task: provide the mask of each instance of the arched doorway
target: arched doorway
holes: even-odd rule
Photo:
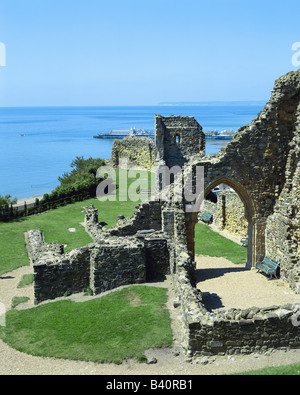
[[[244,216],[248,222],[247,231],[248,240],[247,255],[247,260],[246,267],[249,269],[253,268],[261,256],[262,250],[264,251],[264,226],[260,226],[259,222],[256,219],[254,202],[244,187],[244,186],[233,180],[223,177],[214,180],[206,185],[204,194],[204,198],[206,198],[212,190],[221,184],[224,184],[235,191],[244,205]],[[194,259],[195,253],[195,226],[198,221],[198,213],[186,213],[186,223],[188,247]],[[256,242],[258,233],[257,229],[259,230],[260,240],[259,247]]]
[[[255,209],[254,211],[254,204],[250,196],[243,186],[236,182],[227,178],[220,178],[215,180],[207,186],[205,190],[204,197],[206,198],[210,192],[218,186],[222,184],[227,186],[236,192],[242,202],[244,206],[244,216],[248,223],[248,230],[247,235],[248,239],[247,256],[247,267],[250,268],[253,266],[253,244],[255,239],[253,236],[254,229],[253,222]]]

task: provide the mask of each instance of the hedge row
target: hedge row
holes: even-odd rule
[[[0,213],[0,221],[8,221],[41,213],[63,206],[88,199],[92,197],[91,194],[86,192],[86,193],[75,194],[71,196],[67,196],[56,200],[51,199],[48,200],[43,198],[42,200],[36,199],[35,203],[33,207],[27,207],[26,203],[25,201],[24,209],[20,210],[12,206],[6,206]]]

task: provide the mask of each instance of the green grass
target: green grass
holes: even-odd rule
[[[7,223],[0,222],[0,275],[14,270],[20,267],[29,265],[29,261],[25,245],[24,232],[33,229],[40,229],[44,232],[46,243],[54,242],[66,245],[65,252],[68,252],[77,247],[81,247],[93,241],[85,231],[83,227],[80,223],[84,221],[84,215],[81,211],[83,206],[87,206],[93,204],[99,211],[99,221],[107,224],[107,228],[115,225],[117,220],[117,216],[121,214],[129,218],[133,213],[134,208],[138,205],[139,202],[125,201],[110,201],[100,202],[98,199],[94,198],[79,202],[38,215],[24,218]],[[69,228],[75,228],[78,230],[73,233],[68,231]],[[125,172],[121,172],[123,177]],[[130,185],[135,180],[131,180]]]
[[[252,371],[242,372],[234,375],[300,375],[300,364],[293,364],[291,365],[276,367],[269,367],[258,370]]]
[[[18,287],[24,287],[33,283],[34,279],[34,275],[32,274],[25,274],[24,276],[23,274],[22,280],[19,282]]]
[[[12,307],[13,309],[19,305],[20,304],[25,303],[31,298],[27,297],[14,297],[12,301]]]
[[[154,347],[171,346],[172,342],[172,334],[169,313],[165,306],[167,299],[167,289],[143,286],[132,286],[105,296],[85,302],[77,303],[70,301],[63,301],[51,303],[27,310],[9,310],[6,315],[6,327],[0,328],[0,336],[10,346],[22,352],[36,356],[50,357],[97,362],[110,362],[119,363],[123,360],[130,358],[137,358],[141,360],[146,349]]]
[[[247,257],[247,249],[211,230],[210,227],[201,223],[198,223],[195,228],[195,255],[202,255],[214,257],[223,257],[227,259],[235,264],[245,264]]]

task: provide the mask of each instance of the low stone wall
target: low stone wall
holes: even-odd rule
[[[89,286],[90,270],[90,251],[93,246],[92,244],[84,247],[78,248],[67,254],[63,255],[57,255],[50,253],[41,255],[38,260],[34,264],[34,289],[35,303],[39,303],[46,300],[53,299],[67,295],[80,292]]]
[[[93,206],[95,205],[89,205],[91,206],[83,207],[83,211],[85,215],[85,217],[84,226],[86,230],[86,231],[95,242],[98,239],[102,232],[102,227],[99,223],[98,216],[98,210]]]
[[[25,233],[25,239],[27,250],[28,256],[32,264],[33,264],[38,260],[40,256],[43,252],[44,242],[43,233],[39,230],[29,230],[29,231]]]
[[[178,299],[174,303],[175,307],[180,307],[183,325],[182,336],[182,345],[189,356],[262,353],[275,349],[296,349],[300,347],[300,304],[292,304],[281,306],[272,306],[264,308],[253,307],[248,309],[233,309],[211,312],[207,311],[203,303],[201,291],[192,285],[195,271],[193,263],[184,245],[179,245],[175,247],[175,263],[171,266],[176,269],[172,271],[172,281],[175,293]]]
[[[94,238],[95,242],[86,246],[72,250],[69,254],[64,254],[63,245],[45,243],[43,235],[40,230],[29,231],[26,238],[28,253],[34,266],[34,282],[35,304],[46,300],[80,292],[89,287],[96,294],[124,285],[141,283],[159,278],[169,273],[169,252],[168,241],[163,233],[154,229],[138,230],[138,224],[143,225],[148,228],[151,223],[150,216],[141,218],[137,214],[125,228],[120,226],[121,237],[111,235],[109,232],[102,230],[98,223],[98,212],[92,205],[83,209],[86,216],[85,225],[90,235]],[[156,220],[157,227],[161,227],[159,216]],[[135,233],[135,236],[128,236],[128,233]],[[117,226],[112,233],[117,233]],[[122,237],[125,233],[126,237]]]
[[[159,201],[151,201],[139,204],[136,208],[132,217],[128,218],[120,218],[116,226],[106,230],[107,234],[111,236],[131,236],[136,234],[140,230],[161,230],[162,224],[161,210],[161,206]]]
[[[297,321],[300,314],[300,305],[286,305],[281,307],[278,306],[260,309],[254,307],[246,310],[233,309],[217,314],[208,313],[204,316],[196,317],[191,314],[184,313],[185,324],[189,335],[188,343],[189,349],[194,355],[237,354],[247,354],[257,352],[264,352],[275,349],[288,349],[300,347],[300,332]]]

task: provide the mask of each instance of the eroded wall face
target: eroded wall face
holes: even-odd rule
[[[273,215],[268,218],[266,230],[266,254],[273,259],[280,263],[280,268],[281,278],[288,282],[289,285],[295,292],[300,293],[300,135],[297,135],[292,144],[292,149],[289,156],[286,174],[286,182],[284,187],[275,206]]]
[[[156,114],[155,121],[156,146],[158,153],[158,160],[166,165],[170,168],[174,166],[182,166],[193,157],[197,157],[199,158],[205,155],[205,135],[202,130],[202,128],[194,118],[190,117],[178,116],[164,117]]]
[[[157,153],[155,144],[153,139],[148,137],[144,137],[128,136],[121,140],[115,140],[113,144],[111,156],[113,166],[116,167],[120,166],[122,169],[122,160],[127,160],[127,165],[129,169],[132,166],[136,166],[150,171],[155,165],[156,157]]]

